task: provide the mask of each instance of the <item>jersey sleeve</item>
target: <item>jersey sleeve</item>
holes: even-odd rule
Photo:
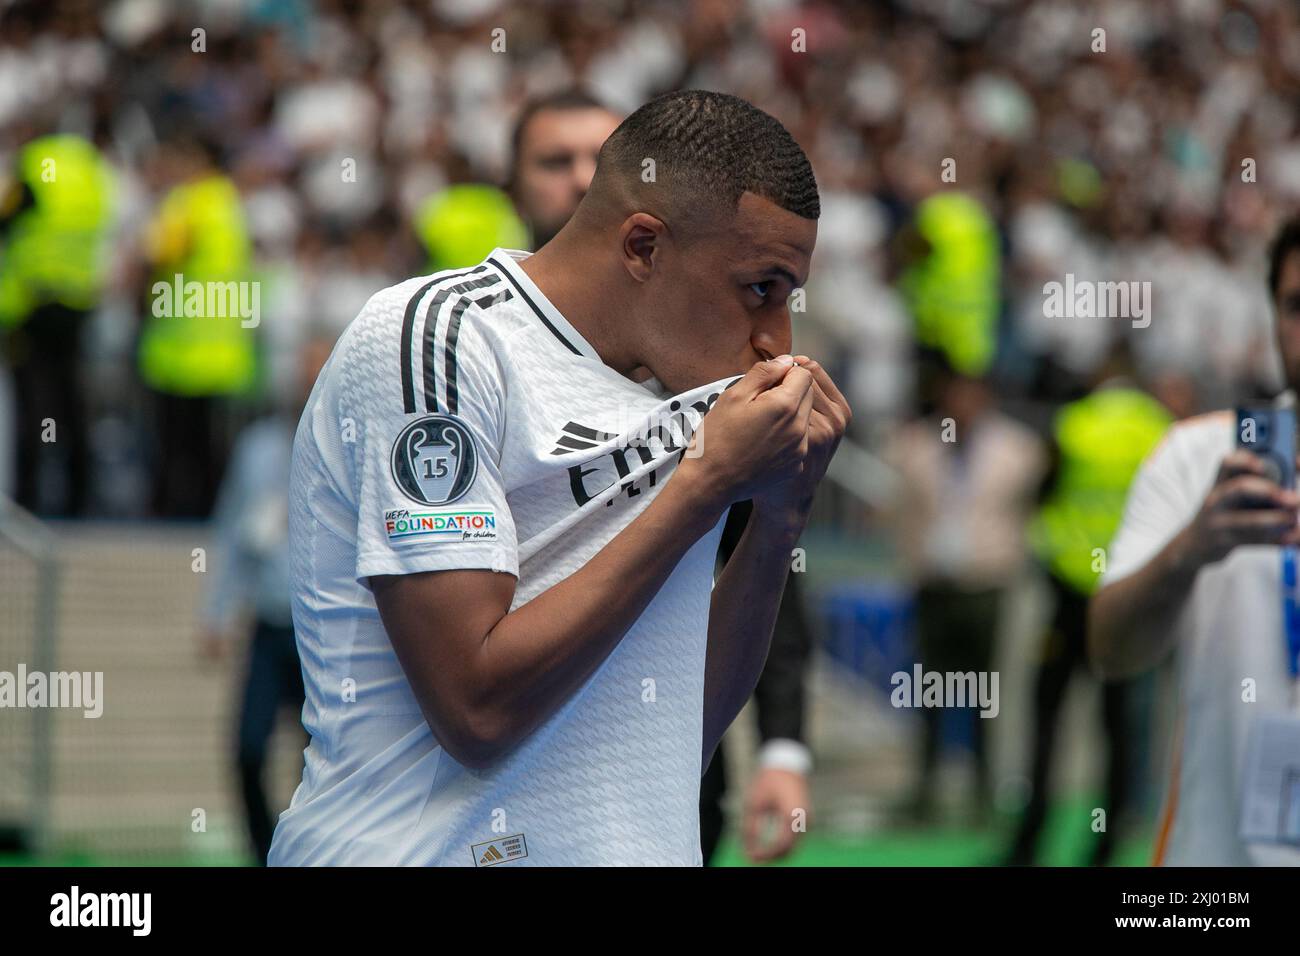
[[[1106,569],[1101,584],[1108,584],[1141,570],[1194,517],[1203,494],[1196,485],[1197,478],[1184,459],[1184,426],[1175,426],[1143,463],[1130,486],[1122,520],[1108,550]],[[1218,460],[1211,463],[1217,471]]]
[[[357,516],[357,578],[363,585],[370,576],[461,569],[486,569],[518,576],[517,538],[501,474],[504,415],[502,373],[489,344],[469,329],[461,331],[455,352],[455,402],[443,387],[428,401],[421,381],[414,382],[415,402],[399,378],[362,360],[365,348],[355,350],[340,389],[340,418],[353,418],[355,437],[351,473]],[[436,357],[440,373],[448,367],[441,350]],[[390,372],[399,373],[391,362],[392,350],[386,350]]]

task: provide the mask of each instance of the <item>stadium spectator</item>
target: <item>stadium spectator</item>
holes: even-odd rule
[[[102,296],[107,274],[107,240],[113,214],[113,172],[93,142],[71,134],[40,136],[23,145],[0,191],[0,331],[6,331],[16,386],[17,500],[26,507],[47,515],[83,514],[90,492],[89,427],[82,357],[83,334],[90,315]]]
[[[234,760],[252,850],[257,865],[265,865],[274,826],[264,778],[268,744],[281,708],[292,708],[295,722],[305,697],[291,614],[287,534],[290,455],[299,413],[329,353],[333,340],[315,336],[301,349],[297,402],[251,424],[238,436],[212,521],[214,534],[212,579],[203,610],[197,651],[205,661],[216,662],[227,656],[227,648],[251,615]]]
[[[1246,438],[1232,412],[1220,411],[1177,423],[1137,473],[1090,613],[1088,651],[1092,663],[1108,681],[1125,680],[1150,669],[1171,654],[1179,655],[1180,704],[1172,772],[1155,848],[1155,864],[1208,866],[1299,865],[1293,823],[1260,747],[1292,757],[1300,744],[1296,715],[1300,674],[1300,615],[1295,596],[1300,493],[1280,485],[1262,457],[1238,446]],[[1292,218],[1279,230],[1270,250],[1267,286],[1277,312],[1275,329],[1288,384],[1278,407],[1292,405],[1300,377],[1300,219]],[[1263,815],[1248,809],[1262,788],[1265,795]]]
[[[1060,409],[1053,423],[1050,470],[1043,484],[1043,500],[1032,527],[1033,548],[1045,571],[1052,592],[1053,608],[1050,626],[1041,643],[1035,681],[1030,796],[1008,856],[1007,863],[1022,866],[1036,861],[1038,838],[1048,809],[1050,773],[1059,738],[1058,718],[1071,679],[1077,671],[1092,677],[1086,666],[1086,607],[1106,567],[1106,550],[1120,522],[1129,485],[1143,460],[1157,445],[1173,421],[1167,409],[1133,381],[1127,349],[1115,349],[1090,393]],[[1094,866],[1110,862],[1132,792],[1133,721],[1128,713],[1130,687],[1113,681],[1102,688],[1102,719],[1106,757],[1104,810],[1107,818],[1089,857]]]
[[[1007,591],[1025,567],[1025,533],[1038,483],[1046,467],[1046,451],[1033,431],[1001,412],[986,381],[957,373],[941,359],[934,359],[932,413],[901,428],[890,444],[886,457],[900,472],[902,489],[893,518],[905,572],[916,590],[917,660],[925,670],[946,673],[985,673],[992,670]],[[933,818],[942,745],[942,709],[923,708],[924,728],[920,778],[909,811],[920,820]],[[993,783],[985,720],[973,709],[966,709],[977,770],[972,805],[978,818],[986,820],[993,808]]]

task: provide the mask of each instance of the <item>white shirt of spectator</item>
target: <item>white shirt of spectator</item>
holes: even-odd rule
[[[1247,739],[1254,716],[1290,711],[1291,695],[1282,617],[1281,554],[1276,546],[1237,547],[1225,559],[1202,569],[1178,619],[1168,623],[1176,628],[1180,697],[1172,775],[1162,818],[1157,862],[1167,865],[1300,865],[1300,851],[1282,846],[1245,842],[1239,837]],[[1223,458],[1235,448],[1235,415],[1221,411],[1177,423],[1144,463],[1131,487],[1122,524],[1110,548],[1103,584],[1119,580],[1143,568],[1196,514],[1212,486]]]

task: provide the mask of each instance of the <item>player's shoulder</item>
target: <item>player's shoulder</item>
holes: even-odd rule
[[[504,377],[503,356],[514,322],[507,310],[496,308],[514,297],[502,273],[486,261],[476,266],[413,277],[375,292],[345,330],[338,345],[331,377],[340,404],[408,414],[453,411],[475,392],[497,392]]]
[[[458,335],[472,328],[486,333],[488,328],[482,320],[483,313],[511,300],[512,296],[508,283],[497,268],[486,261],[474,267],[448,270],[410,278],[380,290],[372,295],[345,331],[344,344],[347,351],[360,353],[387,352],[397,347],[410,355],[423,346],[430,347],[453,327]]]
[[[431,288],[447,283],[462,274],[464,270],[447,270],[442,272],[412,277],[379,290],[370,297],[346,330],[354,340],[363,340],[372,337],[382,337],[399,333],[408,313],[418,308],[420,301]],[[354,347],[362,343],[355,341]]]
[[[404,336],[408,348],[413,344],[411,338],[417,319],[421,319],[420,306],[429,291],[452,280],[464,271],[450,270],[433,274],[412,277],[379,290],[369,298],[341,335],[337,351],[347,360],[390,357],[403,347]]]

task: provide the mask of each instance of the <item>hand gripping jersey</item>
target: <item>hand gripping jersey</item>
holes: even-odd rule
[[[454,569],[489,569],[519,577],[512,611],[578,570],[640,513],[667,482],[700,421],[731,379],[673,396],[653,382],[637,385],[606,365],[516,264],[528,254],[498,248],[478,267],[413,279],[376,294],[342,336],[314,389],[296,434],[290,494],[293,613],[306,687],[303,721],[311,736],[302,782],[279,821],[269,859],[273,865],[352,864],[393,865],[699,865],[698,807],[707,622],[720,522],[702,535],[600,669],[555,714],[499,763],[481,772],[457,764],[432,734],[390,643],[367,585],[369,577]]]

